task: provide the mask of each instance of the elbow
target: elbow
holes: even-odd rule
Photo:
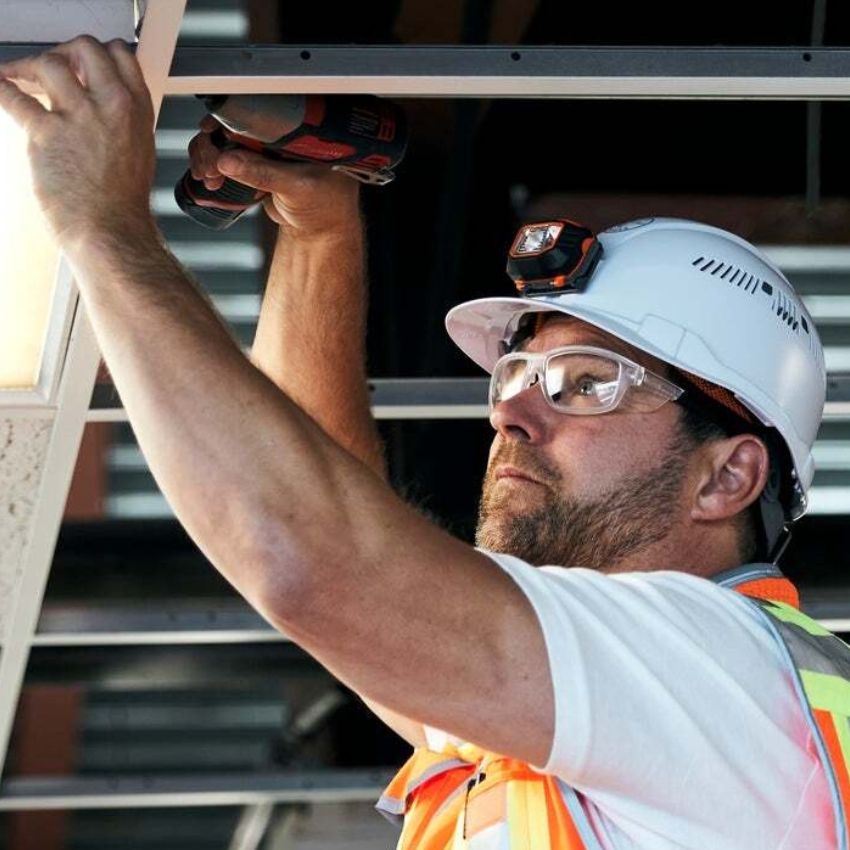
[[[277,629],[291,635],[309,626],[308,620],[314,619],[317,613],[318,587],[322,580],[321,559],[314,554],[308,554],[303,546],[293,545],[292,541],[282,542],[278,541],[276,545],[264,545],[254,554],[255,566],[251,573],[258,577],[249,599],[257,610]]]

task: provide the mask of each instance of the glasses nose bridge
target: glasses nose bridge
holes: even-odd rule
[[[537,384],[539,384],[544,393],[546,384],[545,379],[546,354],[530,354],[527,356],[525,373],[522,385],[523,390],[527,389]]]

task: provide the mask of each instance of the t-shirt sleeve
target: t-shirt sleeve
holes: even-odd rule
[[[606,575],[582,568],[533,567],[511,556],[490,555],[516,582],[536,611],[546,644],[554,691],[555,731],[548,762],[538,769],[558,776],[626,823],[648,817],[646,811],[675,808],[677,816],[696,821],[730,812],[730,800],[738,799],[742,808],[752,804],[754,788],[768,807],[793,798],[817,764],[808,748],[810,731],[795,689],[793,673],[784,648],[765,624],[764,615],[748,599],[702,578],[671,571]]]

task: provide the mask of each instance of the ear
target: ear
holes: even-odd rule
[[[758,499],[767,481],[769,458],[766,447],[762,441],[753,435],[746,434],[710,442],[704,446],[697,468],[696,488],[691,511],[691,519],[699,521],[718,521],[731,518],[743,511]]]

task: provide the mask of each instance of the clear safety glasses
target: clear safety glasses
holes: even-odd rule
[[[506,401],[538,382],[548,404],[560,412],[576,415],[590,415],[607,413],[619,407],[635,412],[653,412],[669,401],[675,401],[684,393],[683,389],[619,354],[595,347],[581,346],[567,346],[540,353],[517,352],[505,355],[497,361],[491,377],[489,402],[491,411],[498,402]]]

